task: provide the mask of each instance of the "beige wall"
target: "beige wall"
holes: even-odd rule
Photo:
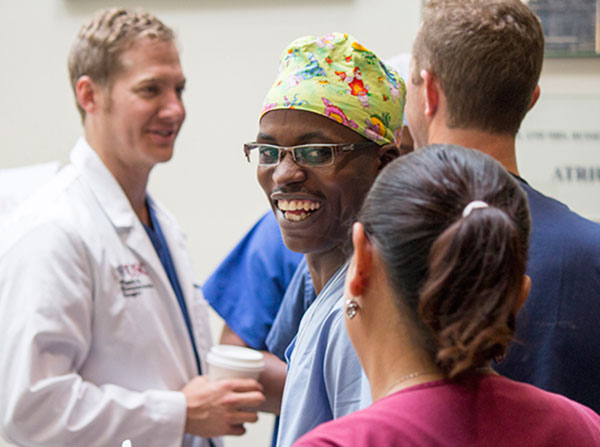
[[[256,182],[253,171],[242,158],[241,144],[254,139],[257,129],[257,117],[265,93],[275,76],[279,54],[288,42],[299,36],[337,31],[349,32],[383,58],[409,50],[412,37],[418,27],[420,1],[376,0],[188,0],[172,1],[149,0],[121,2],[127,6],[142,6],[154,12],[177,31],[182,51],[182,61],[188,84],[184,97],[189,115],[179,138],[174,159],[167,165],[157,167],[151,179],[151,192],[174,213],[189,236],[189,244],[200,281],[205,279],[241,235],[268,206]],[[0,73],[2,119],[0,123],[0,169],[58,159],[66,162],[71,147],[80,135],[80,126],[67,77],[65,62],[68,48],[80,24],[106,2],[96,0],[42,0],[35,2],[4,1],[0,2],[2,66]],[[544,93],[575,93],[600,95],[600,60],[547,60],[541,83]],[[250,438],[227,441],[228,446],[267,445],[270,434],[271,417],[265,415],[261,424],[250,428]],[[213,332],[219,334],[221,322],[214,316]]]

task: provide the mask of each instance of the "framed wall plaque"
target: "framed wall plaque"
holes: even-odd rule
[[[533,11],[540,17],[544,31],[546,43],[546,57],[587,57],[600,55],[600,0],[530,0],[526,2]]]

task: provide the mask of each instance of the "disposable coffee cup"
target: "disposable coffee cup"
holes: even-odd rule
[[[264,368],[264,363],[263,354],[253,349],[231,345],[217,345],[212,347],[207,355],[208,371],[209,376],[212,381],[233,378],[250,378],[257,379]]]

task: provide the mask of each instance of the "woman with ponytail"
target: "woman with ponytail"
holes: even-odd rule
[[[530,221],[526,196],[509,173],[491,158],[478,151],[447,145],[434,145],[417,151],[392,162],[379,176],[367,197],[353,229],[354,255],[346,278],[345,295],[346,328],[370,383],[374,403],[366,409],[322,425],[297,441],[294,446],[600,446],[600,416],[588,408],[561,396],[499,376],[489,367],[492,360],[500,361],[514,333],[515,316],[529,293],[530,281],[525,274]]]

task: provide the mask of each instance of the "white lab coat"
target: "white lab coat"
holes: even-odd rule
[[[84,139],[79,139],[71,155],[71,164],[64,169],[19,211],[17,219],[20,223],[9,235],[3,234],[0,252],[0,420],[4,435],[10,441],[22,446],[120,446],[123,440],[131,439],[134,447],[156,446],[160,447],[208,445],[207,440],[183,435],[186,409],[185,397],[179,390],[197,374],[192,346],[178,302],[155,249],[118,183]],[[201,361],[210,347],[207,306],[196,284],[182,234],[171,216],[151,201],[168,244],[187,305]]]

